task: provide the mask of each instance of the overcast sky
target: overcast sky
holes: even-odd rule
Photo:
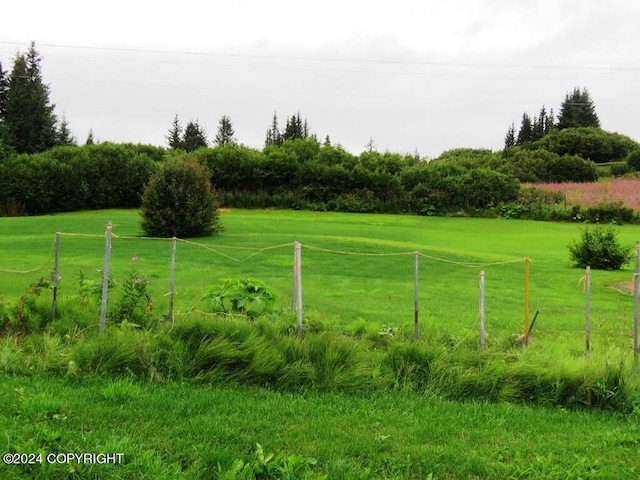
[[[84,143],[91,128],[97,141],[148,143],[163,146],[176,113],[183,125],[196,119],[212,141],[222,114],[230,116],[238,142],[261,149],[275,111],[283,126],[287,117],[299,112],[320,140],[327,137],[357,155],[372,138],[378,150],[418,154],[432,158],[449,149],[461,147],[502,149],[505,134],[512,121],[518,126],[524,111],[535,116],[543,105],[557,111],[567,92],[577,87],[589,89],[603,128],[640,139],[640,37],[638,30],[640,3],[634,0],[385,0],[292,0],[70,1],[33,0],[8,2],[0,8],[3,17],[0,33],[0,59],[4,70],[10,70],[17,51],[26,52],[32,39],[43,57],[43,75],[58,115],[64,114],[80,144]]]

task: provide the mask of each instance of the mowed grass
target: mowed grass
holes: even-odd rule
[[[584,271],[570,266],[567,244],[578,239],[583,225],[494,219],[373,215],[272,210],[262,211],[234,210],[220,214],[224,232],[216,237],[177,242],[175,284],[175,318],[206,309],[200,299],[208,287],[224,278],[253,278],[263,281],[278,294],[280,307],[289,309],[291,302],[294,240],[302,243],[302,278],[305,321],[331,321],[346,326],[357,322],[413,331],[414,309],[414,251],[419,251],[419,315],[421,332],[436,331],[465,336],[478,334],[479,272],[485,271],[487,326],[490,340],[499,342],[523,332],[525,283],[524,258],[530,256],[530,320],[536,308],[541,310],[533,333],[540,341],[553,343],[560,339],[567,350],[578,351],[584,347],[585,311]],[[139,213],[134,210],[112,210],[47,216],[0,219],[0,298],[10,302],[26,291],[30,283],[41,276],[51,278],[55,232],[61,231],[59,303],[77,302],[79,272],[100,283],[105,251],[105,228],[108,221],[114,222],[110,268],[113,278],[120,284],[130,273],[135,255],[138,274],[148,277],[156,313],[167,313],[172,241],[141,238]],[[591,278],[592,348],[595,354],[615,348],[629,351],[633,321],[633,299],[628,289],[633,279],[633,264],[618,272],[594,271]],[[620,241],[631,249],[640,237],[640,226],[618,227]],[[109,302],[115,302],[117,288]]]
[[[230,384],[167,380],[139,382],[126,375],[34,375],[44,363],[71,368],[66,358],[58,358],[66,342],[43,335],[41,344],[52,343],[47,359],[32,358],[32,376],[0,375],[0,422],[3,426],[2,452],[43,453],[124,453],[123,465],[72,465],[0,466],[0,478],[326,478],[417,478],[451,479],[554,478],[623,479],[638,477],[640,462],[636,454],[640,439],[637,401],[629,413],[555,409],[509,403],[449,402],[427,389],[421,394],[409,389],[344,392],[337,390],[292,389],[278,390]],[[570,267],[566,245],[580,235],[579,225],[464,218],[434,218],[279,211],[232,211],[221,214],[225,230],[219,237],[177,242],[176,324],[205,308],[199,299],[208,285],[226,277],[249,277],[263,280],[277,292],[282,309],[290,307],[293,241],[302,242],[305,327],[311,330],[317,322],[343,329],[400,327],[409,337],[413,330],[414,250],[420,250],[420,307],[421,337],[449,338],[449,348],[478,342],[478,272],[486,272],[489,356],[520,357],[523,366],[543,357],[562,370],[567,364],[601,366],[627,360],[630,372],[637,372],[631,360],[632,296],[622,288],[634,278],[631,266],[620,272],[594,272],[592,282],[592,357],[584,361],[584,272]],[[15,301],[34,279],[51,274],[54,233],[61,230],[59,299],[62,306],[78,301],[78,271],[99,280],[103,261],[105,222],[113,220],[112,274],[119,283],[127,276],[137,255],[136,268],[150,279],[155,311],[166,312],[171,241],[141,239],[137,211],[112,211],[0,220],[0,292],[4,303]],[[514,345],[504,348],[523,328],[524,260],[531,256],[531,310],[541,308],[530,348],[518,355]],[[0,358],[4,371],[15,371],[10,362],[30,356],[28,337],[19,355],[12,339],[5,339]],[[640,236],[639,227],[620,227],[620,240],[631,247]],[[257,454],[259,443],[272,466],[270,477]],[[13,273],[6,270],[35,270],[28,273]],[[109,333],[127,333],[110,326]]]
[[[516,478],[627,479],[639,476],[640,462],[637,453],[640,437],[637,415],[629,417],[593,412],[577,412],[501,404],[443,402],[435,398],[388,394],[369,396],[306,392],[292,393],[224,386],[200,387],[188,384],[144,385],[125,379],[106,380],[93,377],[74,382],[46,377],[0,377],[1,421],[6,433],[0,441],[0,450],[47,454],[70,453],[122,453],[122,464],[93,465],[72,463],[68,464],[0,465],[2,479],[61,479],[65,478],[140,479],[284,478],[293,479],[493,479]],[[271,475],[257,473],[257,443],[262,446],[265,456],[273,455]],[[233,472],[238,463],[250,466],[251,476]]]

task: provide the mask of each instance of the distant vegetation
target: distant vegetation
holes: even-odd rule
[[[425,215],[477,215],[559,220],[587,219],[579,205],[565,205],[562,198],[521,187],[520,182],[593,182],[603,175],[627,175],[640,170],[640,144],[631,138],[602,129],[588,90],[576,88],[566,95],[557,117],[543,106],[536,117],[524,112],[519,130],[513,123],[506,134],[504,150],[453,149],[432,160],[409,154],[376,151],[372,138],[363,153],[354,156],[327,137],[321,143],[299,112],[287,118],[282,128],[275,113],[266,133],[264,146],[260,149],[237,144],[231,119],[223,114],[212,147],[198,121],[189,121],[184,129],[176,115],[166,136],[168,148],[126,144],[95,143],[91,131],[84,146],[78,146],[65,121],[55,116],[49,97],[49,86],[42,80],[41,57],[33,43],[27,53],[17,55],[11,72],[0,71],[0,215],[32,215],[90,209],[140,207],[145,186],[163,166],[176,160],[192,160],[209,169],[209,182],[218,195],[217,202],[226,207],[264,208],[268,207],[351,212],[402,213]],[[637,221],[635,213],[622,212],[613,221]]]

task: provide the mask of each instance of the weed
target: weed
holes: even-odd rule
[[[251,279],[238,279],[228,278],[223,280],[223,284],[209,286],[207,293],[201,298],[207,305],[211,311],[216,311],[229,312],[244,315],[252,319],[259,315],[273,310],[276,303],[276,296],[265,284],[257,280]]]
[[[123,282],[120,297],[111,314],[111,317],[117,324],[126,322],[135,326],[148,326],[151,319],[153,304],[149,290],[149,283],[146,277],[139,275],[136,266],[137,256],[133,256],[133,264],[128,277]]]

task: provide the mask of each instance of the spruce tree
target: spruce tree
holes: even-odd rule
[[[512,122],[505,136],[504,142],[505,148],[511,147],[515,145],[516,141],[515,124]]]
[[[523,115],[519,132],[518,133],[517,140],[516,142],[518,146],[533,139],[533,125],[530,116],[525,112]]]
[[[223,115],[220,120],[217,133],[215,139],[215,143],[219,145],[225,145],[235,143],[235,133],[233,128],[229,116]]]
[[[190,152],[202,147],[207,147],[208,145],[206,138],[206,135],[203,128],[196,122],[190,121],[185,128],[184,134],[182,140],[182,146],[186,152]]]
[[[274,113],[271,126],[267,131],[265,141],[265,146],[272,145],[280,146],[283,142],[283,136],[280,132],[278,124],[277,114],[275,111]]]
[[[166,137],[169,147],[173,149],[183,148],[182,141],[182,128],[179,121],[177,113],[173,121],[169,132]]]
[[[56,118],[53,112],[54,108],[49,99],[49,86],[43,83],[41,69],[41,58],[33,42],[27,53],[17,55],[8,82],[4,104],[4,141],[18,153],[36,153],[52,148],[56,143],[57,136],[56,127]]]
[[[9,81],[8,72],[4,71],[2,67],[2,63],[0,61],[0,123],[4,122],[4,116],[6,108],[6,99],[8,91],[9,85]]]
[[[571,94],[567,93],[561,106],[557,126],[558,129],[581,127],[600,127],[600,122],[595,110],[594,104],[587,89],[574,88]]]
[[[282,136],[284,140],[292,139],[306,139],[309,135],[309,131],[308,124],[306,120],[303,121],[299,112],[291,117],[292,118],[287,118],[286,124],[284,132]]]
[[[65,115],[63,114],[58,128],[56,134],[56,145],[65,146],[73,146],[77,145],[76,139],[72,134],[67,120]]]
[[[92,128],[90,128],[87,138],[85,142],[85,145],[94,145],[95,143],[94,136]]]

